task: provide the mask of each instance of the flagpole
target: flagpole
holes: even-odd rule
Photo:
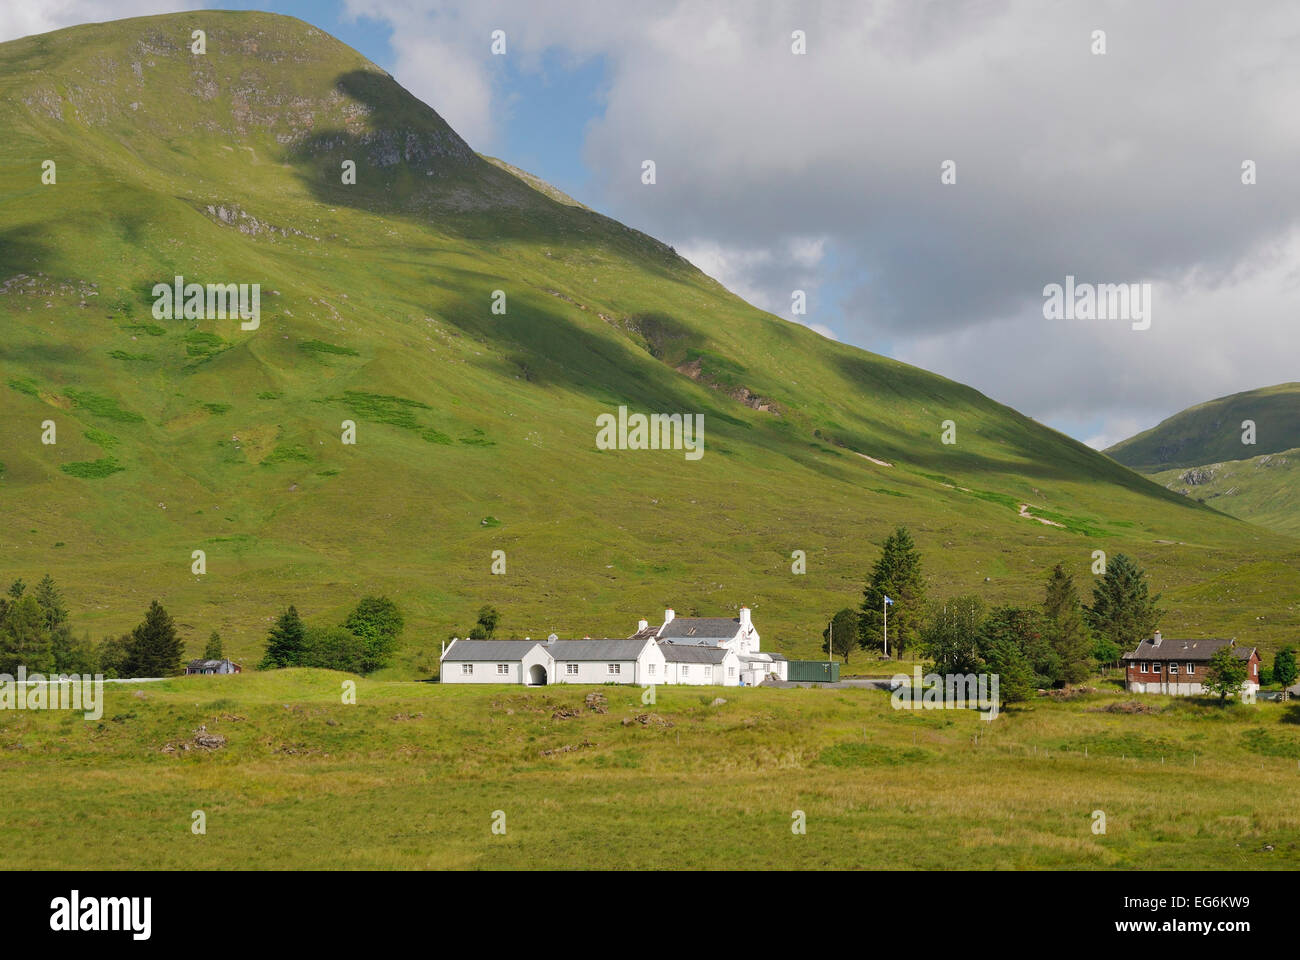
[[[887,614],[888,602],[881,603],[884,616],[884,654],[887,659],[888,657],[887,623]]]

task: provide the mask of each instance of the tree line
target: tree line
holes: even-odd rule
[[[61,589],[48,574],[31,590],[22,579],[15,580],[0,599],[0,673],[15,676],[20,665],[29,673],[58,674],[101,674],[107,678],[164,677],[183,673],[186,644],[174,620],[158,600],[152,601],[141,622],[130,631],[92,642],[88,632],[75,635]],[[268,635],[262,669],[289,666],[321,667],[356,673],[369,673],[389,663],[405,624],[398,605],[382,595],[362,598],[340,625],[305,626],[292,606],[279,616]],[[218,660],[224,658],[222,637],[214,629],[205,644],[203,659]]]
[[[260,669],[275,669],[287,667],[314,667],[363,674],[373,672],[389,662],[404,628],[404,618],[396,604],[385,596],[365,596],[339,625],[307,626],[292,605],[280,614],[269,632]]]
[[[847,660],[856,649],[884,651],[886,596],[894,602],[888,608],[889,655],[899,657],[915,651],[934,662],[936,673],[998,672],[1003,697],[1013,702],[1028,696],[1035,689],[1077,683],[1091,675],[1099,664],[1111,664],[1153,634],[1164,611],[1157,605],[1161,594],[1151,595],[1145,571],[1126,554],[1115,555],[1094,585],[1090,605],[1083,604],[1072,575],[1058,562],[1046,579],[1042,603],[1034,607],[1002,605],[987,609],[983,599],[970,594],[935,601],[927,597],[921,555],[906,527],[900,526],[887,538],[867,580],[859,609],[844,608],[835,613],[823,634],[823,651]],[[1273,671],[1274,679],[1293,683],[1296,670],[1294,651],[1280,651]]]

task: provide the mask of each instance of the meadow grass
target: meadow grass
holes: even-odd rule
[[[1007,710],[991,724],[969,711],[895,711],[881,691],[659,687],[654,705],[643,705],[641,690],[618,686],[534,688],[357,681],[357,704],[341,703],[342,673],[291,671],[110,686],[101,722],[66,713],[0,713],[1,838],[8,868],[224,869],[243,868],[871,869],[1294,869],[1300,862],[1300,813],[1294,801],[1300,782],[1300,707],[1277,704],[1226,707],[1144,696],[1152,714],[1107,712],[1126,695],[1102,692],[1059,703],[1043,699]],[[163,750],[191,740],[199,725],[228,739],[219,750]],[[583,706],[592,689],[608,697],[606,715]],[[207,835],[190,832],[195,810],[206,814]],[[495,810],[505,812],[506,835],[491,833]],[[806,835],[791,832],[795,810],[806,814]],[[1091,831],[1097,809],[1106,815],[1105,835]],[[576,718],[556,719],[561,707],[580,711]]]

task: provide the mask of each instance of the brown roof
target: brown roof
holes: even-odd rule
[[[1235,646],[1235,640],[1222,638],[1186,639],[1163,638],[1158,646],[1150,640],[1143,640],[1133,652],[1125,654],[1122,659],[1127,660],[1154,661],[1181,661],[1208,662],[1222,647],[1231,646],[1238,659],[1249,660],[1256,648]]]

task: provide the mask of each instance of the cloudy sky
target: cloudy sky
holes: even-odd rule
[[[308,19],[360,50],[442,114],[474,147],[532,171],[595,208],[659,237],[756,305],[838,339],[941,372],[1098,447],[1114,442],[1190,404],[1244,389],[1299,379],[1300,315],[1300,6],[1288,0],[1234,4],[1180,0],[1142,3],[918,0],[758,4],[744,0],[553,0],[354,0],[236,3],[204,1],[201,6],[268,9]],[[1134,330],[1129,318],[1045,320],[1043,288],[1071,274],[1080,283],[1150,283],[1151,329]],[[167,0],[49,0],[8,5],[0,14],[0,40],[84,22],[201,5]],[[807,290],[808,315],[791,318],[791,291]],[[658,183],[647,188],[639,175],[645,159],[655,160]],[[490,53],[494,30],[506,31],[506,56]],[[791,51],[796,29],[806,36],[806,54]],[[944,162],[955,164],[955,183],[940,182]],[[1254,162],[1256,183],[1243,184],[1244,162]]]

